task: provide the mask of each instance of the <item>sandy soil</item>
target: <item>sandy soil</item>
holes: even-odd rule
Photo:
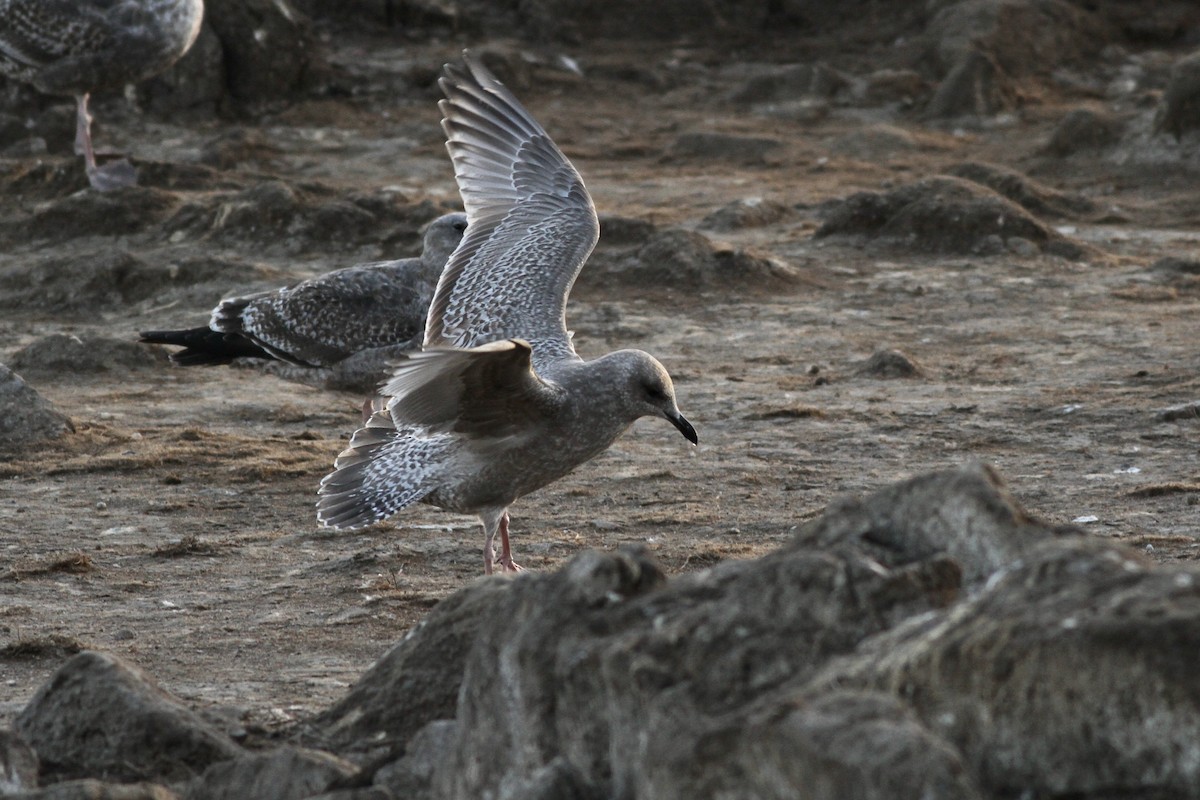
[[[1056,120],[1085,98],[1049,95],[1019,114],[976,128],[929,127],[882,108],[835,107],[817,120],[758,115],[707,101],[712,84],[660,89],[622,75],[647,62],[720,63],[721,53],[628,48],[579,55],[594,78],[543,67],[517,92],[579,167],[602,213],[694,228],[711,212],[739,199],[762,198],[793,209],[781,222],[711,236],[771,254],[796,268],[799,278],[788,290],[661,285],[642,291],[582,281],[568,312],[583,356],[631,345],[656,353],[676,378],[681,407],[700,432],[695,450],[664,422],[644,420],[602,457],[513,507],[514,546],[525,567],[549,571],[584,548],[646,542],[672,573],[768,552],[842,493],[861,493],[924,471],[977,459],[995,465],[1031,512],[1151,551],[1161,561],[1197,558],[1200,422],[1159,413],[1200,398],[1195,330],[1200,288],[1194,277],[1149,268],[1161,256],[1200,257],[1194,168],[1168,142],[1159,163],[1083,156],[1052,160],[1039,154]],[[76,434],[0,460],[0,725],[6,725],[68,652],[86,645],[126,656],[192,705],[224,715],[233,727],[270,731],[329,704],[439,599],[480,575],[482,537],[474,520],[421,506],[368,530],[336,534],[316,527],[313,509],[315,488],[359,419],[360,396],[308,387],[253,368],[180,369],[161,363],[134,369],[26,374],[29,382],[75,421]],[[458,200],[431,90],[398,97],[393,77],[413,63],[440,64],[455,57],[461,42],[405,46],[365,36],[336,45],[335,56],[367,77],[358,97],[306,101],[253,123],[151,121],[110,102],[103,139],[143,163],[195,163],[206,145],[237,130],[257,138],[262,154],[184,185],[144,178],[183,205],[269,177],[341,197],[364,191],[431,203],[426,219]],[[125,251],[152,265],[218,264],[208,278],[127,301],[48,309],[32,304],[0,314],[0,362],[40,337],[59,332],[133,340],[139,330],[200,324],[223,293],[275,286],[359,261],[414,252],[415,226],[395,228],[391,239],[233,238],[194,228],[157,224],[115,236],[9,232],[0,273],[59,257],[76,266],[100,252]],[[965,160],[1003,164],[1114,209],[1107,221],[1049,220],[1102,254],[1079,263],[1044,255],[940,256],[813,238],[824,202],[915,180]],[[4,220],[28,220],[71,195],[73,160],[48,158],[53,178],[33,188],[13,177],[30,162],[4,162]],[[769,137],[782,143],[758,162],[670,155],[677,137],[692,130]],[[887,379],[857,368],[881,348],[900,348],[923,368],[919,377]]]

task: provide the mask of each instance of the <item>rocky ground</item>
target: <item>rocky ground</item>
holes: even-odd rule
[[[1200,303],[1200,72],[1188,55],[1200,41],[1199,14],[1187,3],[960,2],[847,4],[846,18],[799,3],[715,3],[667,31],[622,3],[640,39],[543,2],[480,26],[475,3],[304,5],[314,24],[265,18],[287,69],[256,68],[223,2],[210,6],[210,26],[191,58],[134,95],[97,101],[97,143],[132,156],[142,184],[108,196],[92,192],[70,148],[71,106],[14,87],[0,127],[0,313],[0,505],[0,726],[40,740],[44,780],[111,777],[175,785],[234,754],[290,740],[349,758],[315,766],[310,789],[372,780],[373,734],[457,769],[455,780],[409,764],[384,774],[379,790],[477,798],[506,779],[475,762],[487,731],[518,762],[503,796],[533,796],[538,781],[589,796],[685,797],[722,779],[685,774],[683,748],[717,748],[746,770],[782,741],[820,753],[878,723],[931,759],[923,775],[946,777],[933,796],[1185,797],[1200,790],[1200,773],[1180,748],[1195,699],[1160,707],[1133,699],[1100,724],[1102,687],[1134,681],[1131,662],[1106,658],[1117,630],[1147,697],[1195,697],[1163,641],[1190,648],[1200,624],[1189,587],[1200,548],[1200,382],[1194,323]],[[655,353],[675,376],[680,405],[701,436],[694,450],[662,421],[644,420],[602,457],[513,507],[516,556],[539,575],[510,584],[479,580],[482,538],[475,520],[420,507],[362,532],[332,533],[314,523],[315,487],[358,422],[363,396],[279,368],[173,368],[163,350],[134,344],[137,330],[200,325],[221,296],[284,285],[343,265],[416,253],[422,224],[460,205],[438,123],[436,72],[467,45],[480,50],[580,169],[602,215],[602,244],[580,278],[567,313],[584,357],[629,345]],[[206,724],[200,750],[121,772],[137,745],[95,761],[49,756],[51,705],[21,712],[63,662],[84,649],[83,674],[140,668]],[[421,619],[451,618],[464,603],[485,607],[447,627],[457,655],[417,641],[448,682],[406,728],[354,726],[352,685]],[[523,716],[486,698],[532,690],[483,676],[486,663],[555,661],[534,642],[470,627],[523,619],[532,631],[561,631],[609,683],[573,684],[561,664],[538,673],[568,694]],[[969,683],[1015,640],[1034,664],[1069,675],[1097,663],[1095,676],[1047,684],[1085,697],[1073,718],[1068,701],[1022,706],[1001,690]],[[848,511],[836,500],[974,462],[984,525],[946,488],[906,505],[887,493],[839,536],[821,534]],[[699,605],[698,594],[736,604],[784,575],[784,588],[745,615],[815,604],[814,618],[761,631],[765,643],[802,635],[813,644],[782,656],[727,644],[746,621]],[[918,796],[913,780],[890,772],[860,792],[864,763],[848,755],[829,796]],[[1052,717],[1094,748],[1059,752],[1021,726]],[[551,720],[552,708],[582,707],[604,692],[604,731]],[[1012,712],[989,740],[963,710],[982,698]],[[536,608],[591,609],[608,593],[634,605],[589,616],[539,617]],[[636,708],[653,708],[660,750],[637,750]],[[1038,649],[1076,618],[1086,619],[1077,650]],[[715,648],[745,658],[703,678],[697,663]],[[657,613],[677,635],[666,645],[635,620]],[[745,679],[736,708],[705,694]],[[939,646],[978,654],[979,663],[940,656]],[[739,751],[731,729],[763,732]],[[705,641],[694,619],[724,620]],[[641,676],[629,695],[613,688],[624,674]],[[621,662],[644,647],[653,669]],[[218,794],[226,773],[189,795]],[[686,701],[665,692],[687,674]],[[1076,766],[1112,762],[1109,774]]]

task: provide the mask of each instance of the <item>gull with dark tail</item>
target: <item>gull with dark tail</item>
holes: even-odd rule
[[[483,570],[518,571],[509,540],[509,507],[519,498],[557,480],[605,450],[639,418],[664,417],[690,442],[697,443],[697,432],[679,411],[670,374],[653,356],[638,350],[620,350],[586,362],[575,353],[564,315],[568,293],[600,235],[596,210],[578,172],[512,93],[469,53],[464,66],[448,65],[440,85],[446,97],[440,104],[448,148],[469,222],[467,233],[442,273],[425,324],[424,348],[401,359],[365,426],[357,431],[319,487],[318,518],[326,526],[355,529],[387,518],[417,502],[480,517],[484,531]],[[497,558],[493,544],[499,536],[501,551]]]
[[[212,311],[207,327],[140,332],[140,342],[183,347],[170,355],[171,361],[182,366],[228,364],[244,357],[279,361],[316,373],[332,368],[362,372],[369,392],[388,371],[386,363],[404,350],[420,347],[426,313],[447,259],[460,243],[467,226],[467,215],[457,212],[440,216],[426,227],[421,256],[349,266],[281,289],[225,298]]]

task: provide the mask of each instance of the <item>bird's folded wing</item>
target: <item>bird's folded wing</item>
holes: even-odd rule
[[[410,424],[429,428],[453,431],[468,438],[497,439],[519,436],[553,412],[561,401],[562,389],[539,378],[532,368],[530,344],[520,340],[506,340],[468,349],[430,349],[409,354],[395,365],[393,376],[383,387],[382,393],[391,396],[387,408],[396,425]]]

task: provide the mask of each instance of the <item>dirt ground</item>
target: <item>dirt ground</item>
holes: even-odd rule
[[[586,358],[625,345],[655,353],[675,376],[680,405],[700,434],[694,449],[663,421],[643,420],[605,455],[513,507],[514,550],[526,568],[552,570],[583,549],[645,542],[672,574],[768,552],[840,494],[865,492],[924,471],[977,459],[995,466],[1031,513],[1144,549],[1166,562],[1200,555],[1200,419],[1161,412],[1200,399],[1200,283],[1189,274],[1150,268],[1161,257],[1200,258],[1195,154],[1169,140],[1157,142],[1157,158],[1046,157],[1041,150],[1063,114],[1096,98],[1059,88],[1017,112],[973,126],[933,125],[883,107],[834,106],[820,116],[756,114],[703,99],[734,84],[720,51],[630,45],[576,53],[585,77],[544,65],[514,89],[581,171],[602,214],[695,229],[708,214],[734,201],[759,198],[789,209],[777,222],[707,235],[782,259],[799,275],[790,287],[610,286],[582,278],[568,311],[577,347]],[[25,379],[75,422],[75,433],[0,460],[0,726],[6,726],[67,654],[80,647],[101,648],[133,661],[187,703],[226,718],[231,729],[270,731],[329,705],[438,600],[481,575],[481,537],[476,520],[420,506],[362,532],[330,533],[314,522],[315,488],[358,422],[362,396],[306,386],[254,368],[178,368],[160,362],[95,371],[30,371]],[[104,145],[135,155],[146,185],[175,210],[229,189],[274,180],[333,198],[363,193],[429,205],[425,220],[458,202],[433,91],[397,94],[395,74],[452,60],[466,42],[399,43],[375,32],[328,41],[333,57],[363,77],[360,94],[303,101],[254,121],[152,121],[113,99],[97,108]],[[280,285],[352,263],[415,252],[416,226],[389,228],[393,237],[231,237],[177,223],[74,235],[34,223],[78,189],[74,159],[47,156],[41,182],[27,176],[30,158],[0,161],[6,238],[0,269],[74,269],[112,251],[203,276],[101,303],[9,306],[0,313],[0,363],[39,338],[56,333],[134,340],[138,330],[202,324],[221,295]],[[893,188],[968,161],[1002,164],[1111,210],[1085,219],[1044,220],[1098,252],[1077,262],[1044,254],[940,255],[813,236],[826,203],[859,191]],[[680,135],[699,131],[771,138],[779,145],[755,159],[695,156],[673,150]],[[257,156],[183,179],[207,148],[232,136],[258,143]],[[644,64],[704,65],[709,82],[662,87],[635,79]],[[915,378],[888,378],[858,367],[884,347],[902,350],[922,368]]]

